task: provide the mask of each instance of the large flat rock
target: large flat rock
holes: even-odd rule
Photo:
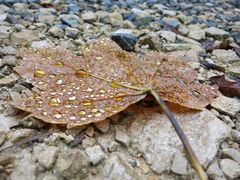
[[[158,111],[154,110],[138,108],[130,108],[130,111],[134,111],[134,120],[128,128],[129,133],[132,140],[132,145],[138,148],[143,155],[147,162],[155,172],[160,173],[166,170],[170,169],[173,156],[177,150],[183,150],[182,144],[176,133],[173,128],[170,122],[164,114],[160,114]],[[193,149],[194,150],[202,165],[207,166],[209,162],[213,160],[217,153],[219,147],[219,143],[224,139],[229,136],[230,132],[230,128],[224,123],[216,117],[208,110],[204,109],[203,111],[183,113],[179,114],[175,114],[176,119],[177,119],[187,136]]]

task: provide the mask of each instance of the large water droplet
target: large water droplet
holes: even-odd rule
[[[87,88],[86,92],[92,92],[94,90],[90,87],[88,88]]]
[[[100,113],[97,113],[93,116],[98,117],[99,117],[103,114]]]
[[[50,98],[49,101],[49,105],[54,107],[59,105],[61,101],[59,100],[61,99],[57,98],[53,97],[55,98]]]
[[[44,110],[41,114],[44,116],[47,116],[48,113],[45,111]]]
[[[70,116],[69,119],[72,120],[76,120],[77,119],[76,116]]]
[[[59,85],[63,84],[63,80],[62,79],[58,79],[60,80],[57,80],[56,84]]]
[[[92,111],[90,112],[94,113],[98,112],[98,109],[96,108],[94,108],[90,110]]]
[[[44,76],[45,74],[45,72],[41,70],[36,70],[34,73],[34,77],[35,77],[39,78]]]
[[[55,65],[58,66],[63,66],[64,64],[64,62],[60,61],[56,61]]]
[[[113,100],[116,101],[122,101],[124,95],[126,95],[126,94],[122,92],[118,92],[114,97],[113,95]]]
[[[68,98],[71,102],[72,101],[76,100],[76,96],[72,96]]]
[[[100,89],[99,92],[101,94],[103,94],[107,92],[103,89]]]
[[[79,115],[83,116],[87,114],[86,113],[84,110],[80,110],[82,111],[79,111]]]
[[[60,114],[54,114],[53,117],[57,119],[59,119],[63,116]]]
[[[89,75],[90,74],[85,71],[81,70],[77,70],[75,74],[76,76],[81,78],[85,78],[89,76]]]
[[[91,106],[92,104],[93,103],[89,100],[83,100],[82,103],[84,106]]]

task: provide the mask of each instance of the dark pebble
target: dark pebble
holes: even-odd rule
[[[120,32],[115,32],[111,34],[111,39],[117,43],[121,48],[127,51],[131,51],[134,50],[134,47],[137,41],[136,35],[135,37],[134,35],[130,33]]]

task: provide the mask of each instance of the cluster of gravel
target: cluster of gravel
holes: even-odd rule
[[[32,95],[31,87],[11,69],[19,63],[17,52],[22,47],[30,47],[35,49],[48,48],[58,45],[74,51],[77,55],[82,55],[79,46],[84,45],[94,39],[104,36],[111,38],[127,51],[144,52],[148,50],[162,51],[170,54],[187,63],[198,72],[198,80],[203,82],[216,75],[224,75],[240,80],[240,57],[234,50],[240,47],[240,0],[170,0],[68,0],[64,1],[56,0],[0,0],[0,149],[19,142],[24,139],[34,137],[37,129],[43,130],[46,124],[32,117],[22,114],[11,106],[11,100],[18,101]],[[102,122],[74,129],[54,133],[40,142],[28,146],[10,149],[4,152],[0,152],[0,180],[10,179],[15,180],[36,180],[93,179],[146,179],[150,180],[165,179],[195,179],[197,176],[186,159],[181,143],[170,124],[165,116],[153,110],[136,105],[121,113]],[[220,96],[201,112],[180,114],[175,114],[187,135],[201,163],[204,167],[210,179],[236,179],[240,177],[240,98]],[[206,69],[201,65],[202,60],[226,68],[225,72]],[[212,41],[215,48],[212,52],[207,52],[200,44],[208,40]],[[232,49],[218,49],[219,45],[227,39]],[[21,128],[10,129],[9,128],[21,122]],[[80,144],[75,142],[78,137]]]

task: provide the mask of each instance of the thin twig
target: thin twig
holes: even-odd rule
[[[0,149],[0,153],[9,149],[10,149],[14,148],[19,147],[26,144],[33,144],[31,143],[39,141],[43,139],[44,139],[52,134],[52,132],[47,132],[47,133],[37,136],[25,139],[13,145],[8,146],[2,149]]]
[[[160,96],[155,91],[151,89],[150,92],[153,96],[157,102],[162,108],[164,112],[167,116],[171,122],[178,135],[182,142],[186,152],[188,159],[192,166],[196,171],[198,175],[201,180],[207,180],[208,178],[207,174],[205,172],[200,164],[198,159],[193,150],[186,136],[175,118],[172,113],[169,109],[166,104]]]

